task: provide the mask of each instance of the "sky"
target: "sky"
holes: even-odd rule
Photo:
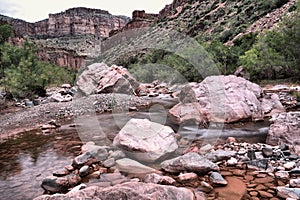
[[[34,22],[42,20],[48,18],[48,14],[53,14],[61,12],[74,7],[81,7],[96,8],[105,10],[109,11],[112,15],[123,15],[131,17],[132,11],[137,10],[144,10],[148,13],[158,13],[166,4],[170,4],[173,0],[0,0],[0,14],[24,20],[30,22]]]

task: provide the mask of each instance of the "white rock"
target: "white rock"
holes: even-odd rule
[[[293,162],[288,162],[283,165],[283,166],[286,170],[290,170],[294,168],[296,164],[296,163],[292,161]]]
[[[147,119],[131,119],[120,131],[114,139],[113,144],[114,146],[119,148],[132,157],[140,161],[153,162],[158,159],[168,156],[170,153],[175,151],[178,147],[176,140],[174,131],[170,127],[166,126],[153,122],[152,122]]]
[[[232,157],[227,161],[228,166],[233,166],[237,164],[238,162],[238,160],[236,158]]]

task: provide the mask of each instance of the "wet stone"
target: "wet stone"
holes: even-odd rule
[[[179,177],[178,175],[179,181],[184,182],[196,180],[198,179],[198,175],[194,173],[182,173],[184,174],[180,174]]]
[[[287,180],[289,177],[289,173],[286,171],[278,171],[275,173],[275,177],[278,179],[280,179]]]
[[[264,157],[272,157],[273,155],[273,149],[269,147],[266,147],[262,148],[262,153]]]
[[[113,167],[116,163],[114,158],[110,158],[106,160],[102,163],[104,167],[108,168]]]
[[[71,165],[67,165],[66,167],[65,165],[65,169],[69,171],[73,171],[74,169],[75,168]]]
[[[219,167],[214,163],[196,153],[192,152],[191,152],[181,156],[177,157],[169,160],[167,160],[161,163],[161,166],[164,170],[168,172],[175,173],[185,171],[200,173],[204,174],[210,171],[218,171]]]
[[[84,165],[86,166],[81,167],[79,171],[79,175],[82,177],[83,177],[89,174],[89,170],[90,170],[89,166]]]
[[[291,174],[296,175],[300,175],[300,168],[295,168],[293,169],[292,169],[288,172]]]
[[[65,178],[60,178],[52,176],[45,178],[42,182],[42,183],[41,187],[47,191],[55,193],[58,192],[66,191],[68,188],[68,179],[64,177]]]
[[[251,169],[261,169],[266,170],[267,168],[268,163],[268,159],[259,159],[261,160],[256,160],[246,161],[247,167]]]
[[[85,153],[80,155],[74,158],[72,165],[76,168],[79,168],[90,160],[94,158],[93,155],[88,152]]]
[[[300,188],[300,178],[296,178],[298,179],[290,179],[289,184],[291,187]]]
[[[255,150],[253,149],[249,149],[247,153],[247,157],[251,160],[252,160],[256,159]]]
[[[217,186],[223,186],[227,185],[227,181],[223,178],[221,174],[217,172],[213,172],[209,175],[211,176],[209,177],[212,184],[212,185]]]
[[[205,155],[205,159],[206,158],[211,161],[214,162],[216,162],[229,159],[232,157],[236,156],[237,152],[233,151],[228,151],[220,150],[220,149],[213,152],[211,152]]]
[[[258,192],[256,191],[252,191],[248,193],[252,196],[255,196],[255,198],[258,194]]]
[[[273,196],[273,195],[265,191],[258,191],[258,192],[261,197],[272,198]]]
[[[282,198],[289,198],[300,199],[300,188],[289,188],[280,186],[278,187],[277,188],[277,195]]]
[[[227,161],[227,165],[232,166],[237,165],[238,161],[236,158],[232,157]]]
[[[274,181],[274,179],[270,177],[267,177],[263,178],[257,178],[252,182],[257,183],[269,183]]]
[[[116,160],[121,159],[126,157],[126,156],[123,151],[117,150],[118,151],[113,151],[113,152],[109,154],[108,158],[114,158]]]
[[[201,181],[199,189],[204,192],[207,192],[208,193],[212,191],[213,189],[213,187],[208,183],[204,181]]]
[[[283,165],[283,166],[286,170],[290,170],[294,168],[296,164],[296,163],[292,161],[293,162],[288,162]]]
[[[53,176],[55,176],[60,177],[65,176],[69,174],[70,174],[70,172],[66,170],[60,170],[62,171],[57,171],[53,172]]]
[[[154,173],[150,174],[148,174],[143,178],[143,182],[148,183],[160,184],[171,185],[175,184],[177,182],[174,179],[168,176],[164,176]]]

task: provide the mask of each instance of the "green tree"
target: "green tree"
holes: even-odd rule
[[[13,33],[13,29],[11,25],[7,24],[0,24],[0,44],[2,44],[7,41],[10,36],[12,36]]]
[[[274,30],[265,32],[264,34],[258,37],[257,41],[250,50],[246,51],[245,54],[240,56],[239,63],[245,67],[250,74],[253,80],[270,79],[284,78],[299,77],[300,69],[300,23],[299,0],[297,3],[297,9],[292,15],[287,18],[280,24],[279,29]]]
[[[45,95],[45,88],[50,85],[54,85],[64,83],[72,83],[74,80],[74,72],[62,67],[55,66],[47,62],[40,61],[36,54],[37,48],[31,43],[26,42],[23,46],[19,47],[13,46],[6,43],[1,46],[1,59],[0,64],[2,73],[2,77],[1,81],[3,86],[5,87],[6,91],[17,97],[32,97],[37,94],[42,96]]]

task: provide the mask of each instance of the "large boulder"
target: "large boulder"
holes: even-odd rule
[[[115,93],[136,94],[136,90],[139,88],[139,84],[130,74],[127,69],[119,66],[114,65],[110,67],[103,63],[94,63],[94,64],[87,66],[82,72],[79,76],[76,83],[81,92],[87,95],[98,93],[110,93],[114,92]]]
[[[179,124],[188,121],[195,121],[204,124],[211,122],[220,122],[229,123],[244,120],[252,120],[254,121],[259,120],[268,115],[285,111],[276,94],[271,95],[264,95],[262,89],[257,85],[243,78],[232,75],[228,76],[211,76],[206,78],[200,83],[192,83],[185,86],[179,95],[180,103],[176,105],[169,111],[169,115],[173,121]]]
[[[178,147],[175,136],[174,131],[170,127],[162,125],[158,123],[152,122],[147,119],[131,119],[120,131],[114,139],[113,145],[123,150],[127,155],[136,159],[140,161],[149,162],[153,162],[159,159],[162,159],[168,156],[170,153],[175,151]]]
[[[270,126],[267,138],[266,143],[271,145],[288,144],[291,148],[296,154],[300,155],[300,139],[299,135],[300,131],[300,112],[289,112],[287,113],[286,112],[282,113],[273,115],[271,119],[269,120],[273,123]]]
[[[97,199],[114,200],[119,199],[142,200],[157,199],[161,200],[178,199],[191,200],[196,199],[192,190],[185,188],[171,186],[161,185],[150,183],[133,182],[129,183],[125,183],[105,188],[94,186],[89,187],[82,190],[71,192],[66,194],[46,195],[41,196],[34,199],[35,200],[53,200],[76,199],[83,199],[88,200]]]
[[[219,167],[214,163],[196,153],[192,152],[191,152],[181,156],[177,157],[169,160],[167,160],[161,163],[161,168],[168,172],[175,173],[177,173],[185,171],[193,172],[201,174],[203,174],[207,173],[211,171],[218,171]]]

